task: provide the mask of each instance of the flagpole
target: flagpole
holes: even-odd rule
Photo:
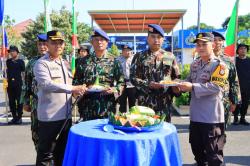
[[[48,33],[47,32],[52,30],[52,26],[50,18],[50,0],[44,0],[44,16],[45,14],[44,19],[44,33]]]
[[[201,4],[200,0],[198,0],[198,11],[197,24],[197,32],[200,33],[200,18],[201,8]]]
[[[2,25],[2,53],[1,53],[3,57],[2,56],[2,60],[5,62],[1,64],[5,65],[3,67],[3,77],[4,75],[3,82],[3,87],[5,99],[5,109],[6,121],[8,124],[8,112],[9,114],[8,105],[8,101],[7,88],[8,84],[7,80],[6,65],[6,59],[5,54],[6,50],[5,50],[6,48],[5,47],[6,45],[4,37],[5,37],[4,26],[4,20],[3,18]]]
[[[44,16],[45,14],[44,19],[44,32],[47,33],[47,20],[46,19],[47,11],[46,7],[47,9],[46,5],[47,7],[47,3],[46,0],[44,0]]]
[[[234,43],[235,47],[234,48],[234,52],[236,56],[236,50],[238,38],[238,34],[237,36],[238,32],[238,14],[239,4],[239,0],[236,1],[237,5],[236,3],[237,7],[236,5],[236,15],[235,28],[235,32],[234,36],[235,34],[235,39]],[[236,61],[236,57],[235,55],[234,57],[235,62]]]
[[[75,67],[76,51],[76,47],[78,43],[77,40],[77,24],[75,12],[76,1],[78,0],[72,0],[72,44],[73,52],[71,60],[71,68],[73,77],[74,77],[75,71]],[[73,120],[74,118],[74,123],[76,123],[76,107],[73,107],[73,112],[74,116]]]

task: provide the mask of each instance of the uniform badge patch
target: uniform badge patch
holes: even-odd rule
[[[213,82],[213,83],[218,85],[219,86],[224,87],[224,86],[226,83],[228,76],[229,71],[228,70],[224,65],[220,64],[220,66],[219,64],[213,73],[212,72],[211,78],[211,82]]]

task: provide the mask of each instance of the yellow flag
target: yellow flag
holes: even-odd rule
[[[8,84],[7,79],[4,78],[3,81],[3,89],[4,91],[7,90]]]

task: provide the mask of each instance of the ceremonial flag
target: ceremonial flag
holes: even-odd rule
[[[8,41],[7,34],[3,26],[2,27],[2,49],[1,56],[4,57],[9,53],[7,53],[8,45]]]
[[[2,38],[2,47],[1,56],[4,57],[7,55],[8,41],[6,32],[4,28],[4,0],[1,0],[0,3],[0,21],[2,29],[2,36],[1,34]]]
[[[52,30],[52,26],[50,18],[50,0],[44,0],[44,9],[45,13],[44,26],[44,32],[47,33],[47,32]]]
[[[74,77],[75,71],[75,61],[76,57],[75,54],[75,50],[78,46],[77,35],[77,24],[75,10],[76,0],[72,0],[72,42],[73,54],[71,60],[71,66],[72,74]]]
[[[229,21],[226,33],[226,44],[225,48],[224,53],[229,56],[235,56],[236,45],[237,37],[237,30],[238,14],[238,8],[239,0],[236,0],[231,16]]]
[[[1,0],[0,3],[0,24],[2,25],[4,17],[4,0]]]

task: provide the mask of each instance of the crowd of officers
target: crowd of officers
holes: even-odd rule
[[[174,96],[178,97],[185,92],[191,92],[190,115],[190,136],[189,141],[198,166],[209,165],[224,165],[223,154],[223,147],[226,142],[225,127],[231,112],[235,111],[233,124],[239,124],[250,125],[245,119],[248,105],[250,81],[250,61],[246,56],[249,46],[242,44],[238,45],[237,51],[236,66],[232,60],[224,55],[223,48],[224,36],[217,32],[197,34],[195,41],[198,57],[192,63],[190,67],[190,74],[186,80],[180,80],[180,72],[174,55],[161,48],[164,41],[164,30],[158,25],[149,23],[147,41],[149,48],[142,52],[133,55],[131,46],[127,44],[121,46],[122,54],[116,58],[107,51],[109,39],[108,35],[100,29],[94,29],[91,38],[91,44],[94,50],[91,54],[88,46],[81,46],[78,50],[79,56],[76,60],[76,71],[73,78],[69,62],[62,58],[65,45],[64,33],[56,30],[50,31],[46,34],[37,34],[37,41],[38,55],[32,57],[25,68],[24,62],[18,58],[18,48],[14,46],[9,47],[11,58],[7,61],[8,91],[10,108],[13,118],[9,124],[21,124],[22,109],[31,112],[32,126],[32,137],[37,153],[36,165],[40,166],[49,164],[62,165],[63,158],[69,130],[72,124],[71,113],[73,106],[77,104],[81,121],[103,118],[107,118],[110,112],[116,113],[116,106],[118,102],[120,112],[125,112],[136,104],[150,107],[158,114],[166,114],[166,122],[171,122],[171,114],[170,109]],[[97,79],[105,87],[104,91],[97,93],[90,92],[91,87]],[[176,86],[169,87],[158,83],[162,80],[176,80],[181,83]],[[24,85],[22,85],[22,72],[25,72],[24,77]],[[72,105],[72,97],[77,101]],[[241,118],[237,120],[240,112]]]

